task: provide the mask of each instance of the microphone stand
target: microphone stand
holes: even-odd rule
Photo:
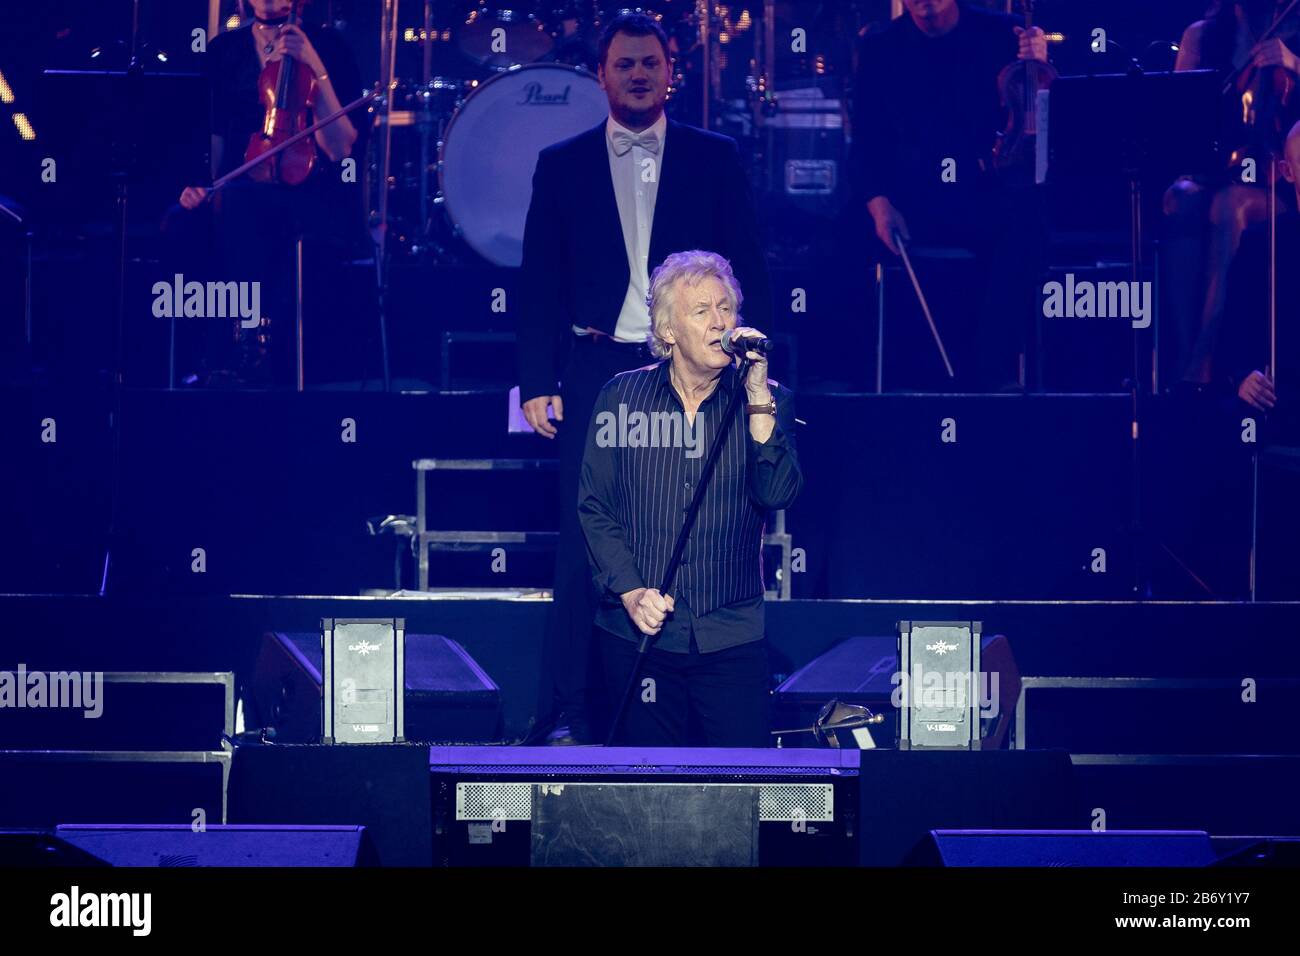
[[[139,114],[135,107],[141,101],[140,82],[145,70],[141,56],[140,21],[140,0],[132,0],[129,56],[123,92],[126,103],[123,126],[118,132],[120,138],[112,151],[113,175],[115,182],[116,281],[114,306],[113,369],[111,389],[110,431],[111,437],[108,528],[106,532],[98,595],[103,598],[109,591],[114,552],[119,543],[123,396],[126,355],[126,296],[128,257],[128,218],[131,181],[137,173],[140,128],[135,119]]]
[[[715,435],[690,504],[659,587],[660,594],[667,595],[674,582],[684,549],[694,525],[717,460],[735,419],[741,398],[745,395],[745,378],[751,361],[742,355],[737,376],[737,384],[728,403],[722,426]],[[653,636],[644,633],[639,643],[637,655],[610,725],[604,746],[611,746],[616,735]]]

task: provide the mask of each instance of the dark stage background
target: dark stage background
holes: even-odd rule
[[[202,179],[205,124],[191,30],[208,25],[208,4],[195,0],[140,3],[150,81],[134,109],[92,83],[83,94],[42,70],[124,68],[131,4],[122,0],[54,0],[0,9],[0,69],[13,96],[0,103],[0,193],[18,216],[0,215],[0,589],[10,621],[0,632],[0,661],[59,667],[69,654],[84,668],[245,668],[262,630],[308,631],[343,607],[406,616],[410,630],[444,633],[465,645],[504,688],[508,735],[522,735],[534,710],[544,602],[404,602],[359,603],[362,592],[395,587],[394,551],[405,588],[415,581],[410,550],[367,529],[368,518],[414,513],[415,458],[553,458],[550,442],[505,431],[513,369],[513,316],[492,310],[495,291],[518,295],[518,271],[479,258],[440,213],[426,237],[408,220],[393,229],[386,318],[394,390],[383,393],[373,257],[361,255],[322,275],[309,272],[306,392],[168,389],[169,324],[151,315],[152,290],[170,251],[158,225],[182,187]],[[1025,673],[1297,674],[1287,602],[1246,609],[1252,524],[1251,447],[1241,442],[1240,409],[1227,394],[1172,392],[1165,373],[1143,407],[1143,457],[1136,469],[1130,435],[1131,337],[1122,325],[1063,320],[1036,330],[1028,395],[948,395],[875,392],[877,308],[865,217],[845,207],[843,190],[811,203],[791,201],[771,172],[774,149],[845,159],[847,130],[772,146],[744,122],[745,109],[722,110],[714,125],[739,139],[758,202],[778,307],[774,375],[796,391],[806,491],[786,517],[799,562],[790,582],[794,601],[769,604],[770,630],[785,674],[853,633],[886,633],[919,605],[929,614],[980,618],[1011,637]],[[1172,42],[1205,10],[1201,0],[1042,0],[1037,20],[1067,35],[1052,55],[1063,74],[1169,68]],[[889,7],[888,3],[776,3],[777,25],[808,28],[810,53],[777,58],[777,91],[810,90],[848,106],[855,36]],[[431,487],[431,524],[444,529],[554,531],[551,476],[440,476]],[[1126,193],[1057,189],[1051,200],[1052,268],[1123,274],[1129,253]],[[1294,473],[1266,463],[1258,493],[1257,597],[1270,603],[1300,600],[1291,547],[1297,529]],[[547,553],[508,551],[503,571],[484,553],[434,555],[430,579],[439,587],[548,587],[553,571]],[[117,252],[113,171],[127,162],[110,132],[131,128],[146,140],[130,175],[120,393],[115,393]],[[368,85],[377,78],[378,2],[316,2],[312,13],[341,29]],[[886,363],[934,362],[904,279],[892,272],[885,306],[903,345]],[[754,34],[737,31],[722,81],[724,100],[740,98]],[[970,312],[945,266],[927,266],[936,311],[961,318]],[[673,115],[697,122],[699,64],[685,55]],[[433,71],[480,78],[448,45],[435,50]],[[398,74],[418,72],[417,43],[401,42]],[[41,182],[42,159],[59,158],[58,183]],[[1094,27],[1108,31],[1109,53],[1088,50]],[[1146,192],[1148,223],[1157,222],[1161,188]],[[1169,372],[1169,335],[1157,347],[1157,370]],[[1160,230],[1149,229],[1147,267],[1156,261]],[[16,114],[30,122],[35,137],[21,139]],[[1147,600],[1208,604],[1091,604]],[[786,307],[800,289],[808,310]]]

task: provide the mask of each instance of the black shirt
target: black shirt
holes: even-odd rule
[[[618,596],[641,587],[659,587],[714,436],[721,425],[732,390],[743,387],[735,368],[725,369],[715,390],[702,402],[687,435],[684,408],[668,377],[669,361],[618,375],[600,391],[590,424],[581,475],[578,506],[596,584],[602,596],[596,624],[631,641],[640,638]],[[761,538],[767,512],[790,506],[803,484],[795,447],[793,398],[789,391],[771,382],[777,406],[777,425],[767,441],[760,444],[750,436],[743,401],[718,459],[673,586],[674,610],[654,646],[670,651],[688,653],[692,636],[703,654],[763,638]],[[681,441],[664,440],[676,421]],[[638,432],[638,421],[652,423]]]
[[[852,171],[857,205],[883,194],[907,216],[907,205],[937,205],[943,194],[937,192],[973,184],[979,177],[979,160],[990,158],[996,134],[1005,124],[997,89],[997,74],[1018,55],[1015,18],[962,4],[957,27],[942,37],[925,36],[906,13],[862,42],[854,92]],[[943,160],[956,159],[956,183],[941,182]]]

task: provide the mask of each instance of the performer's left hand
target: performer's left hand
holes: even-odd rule
[[[315,76],[319,77],[326,72],[323,62],[307,36],[297,25],[287,24],[281,26],[272,55],[272,59],[287,55],[298,61],[310,69]]]
[[[1035,60],[1046,63],[1048,59],[1047,42],[1045,32],[1039,27],[1035,26],[1027,30],[1018,26],[1014,28],[1018,40],[1018,58],[1022,60]]]
[[[751,361],[746,378],[745,384],[750,404],[764,404],[772,399],[768,379],[768,362],[765,354],[752,350],[746,350],[745,357]],[[733,339],[746,337],[753,338],[766,338],[759,330],[748,327],[736,327],[732,333]]]

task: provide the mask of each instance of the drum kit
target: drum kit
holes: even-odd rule
[[[422,20],[409,26],[400,20],[410,5],[385,0],[383,37],[388,47],[379,70],[388,77],[389,95],[376,102],[368,162],[371,229],[391,257],[427,258],[450,263],[484,260],[498,266],[519,266],[533,170],[539,150],[596,126],[607,114],[607,100],[596,79],[597,44],[603,25],[632,8],[655,16],[664,28],[677,64],[670,95],[677,104],[693,83],[690,54],[709,36],[699,23],[710,23],[715,39],[729,27],[738,33],[750,25],[728,24],[726,8],[703,0],[667,0],[639,5],[558,0],[464,3],[429,0],[414,5]]]

